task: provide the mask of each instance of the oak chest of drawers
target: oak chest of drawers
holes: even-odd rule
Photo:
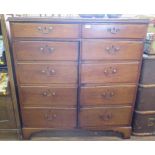
[[[20,108],[22,117],[23,131],[24,138],[28,138],[32,133],[49,130],[80,130],[103,131],[107,130],[121,132],[125,138],[129,138],[131,130],[131,121],[139,77],[139,72],[141,65],[141,60],[143,48],[143,40],[145,37],[148,20],[114,19],[109,20],[81,19],[67,19],[33,18],[10,18],[11,38],[12,43],[14,64],[15,68],[20,102]]]

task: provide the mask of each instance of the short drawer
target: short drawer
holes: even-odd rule
[[[145,38],[147,28],[147,24],[86,24],[82,25],[82,37],[85,38],[131,38],[136,39],[141,38]]]
[[[81,87],[80,96],[80,105],[83,106],[88,106],[88,105],[92,106],[101,105],[99,106],[106,105],[120,105],[118,104],[127,105],[132,105],[134,101],[135,97],[136,90],[136,86],[134,85],[129,85],[117,86],[113,85],[111,86],[96,86]]]
[[[19,83],[24,84],[31,84],[29,83],[36,84],[53,83],[77,83],[77,64],[75,63],[37,63],[19,63],[21,64],[17,64],[17,74]]]
[[[12,37],[28,37],[32,38],[34,37],[39,38],[37,37],[46,38],[78,38],[79,36],[79,25],[77,24],[54,24],[36,23],[11,23],[11,31]]]
[[[78,43],[76,42],[61,42],[43,41],[15,41],[13,45],[14,50],[13,51],[15,56],[17,60],[50,60],[48,61],[57,60],[77,60],[78,54]]]
[[[106,60],[110,59],[115,60],[140,60],[141,56],[143,52],[143,42],[133,41],[126,41],[108,40],[88,40],[84,39],[82,43],[82,60]]]
[[[81,83],[136,83],[138,79],[139,62],[136,62],[132,63],[100,63],[82,64],[81,67]]]
[[[74,86],[67,86],[61,85],[55,86],[51,85],[53,86],[20,86],[20,92],[19,90],[20,95],[21,103],[23,107],[36,107],[52,106],[56,107],[67,106],[76,106],[77,94],[77,88]]]
[[[132,111],[130,107],[122,107],[112,108],[105,107],[101,108],[81,108],[80,113],[80,127],[99,127],[101,128],[107,125],[115,126],[124,125],[129,125],[131,120],[131,113]]]
[[[22,115],[23,123],[23,127],[40,128],[48,128],[63,129],[67,129],[74,128],[76,125],[76,109],[60,109],[40,108],[26,108],[22,109]]]

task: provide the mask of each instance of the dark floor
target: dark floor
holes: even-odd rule
[[[108,136],[99,136],[101,137],[96,136],[90,137],[92,136],[89,136],[85,137],[32,137],[31,140],[36,141],[123,141],[121,140],[126,141],[155,141],[155,136],[131,136],[131,138],[129,139],[123,139],[118,137],[112,136],[106,137]]]
[[[34,135],[30,138],[31,140],[36,141],[40,140],[41,141],[123,141],[155,141],[155,136],[134,136],[132,135],[130,139],[123,139],[121,134],[120,133],[110,132],[78,132],[74,132],[71,131],[67,132],[52,132],[54,133],[49,132]]]
[[[153,136],[131,136],[130,139],[123,139],[121,134],[120,133],[110,132],[85,132],[87,131],[79,132],[75,132],[71,131],[65,132],[60,132],[56,131],[54,132],[43,132],[35,134],[33,134],[30,138],[30,140],[35,141],[155,141],[155,135]],[[7,138],[4,136],[0,136],[0,141],[5,140],[7,141],[12,140],[18,141],[17,136],[8,136]]]

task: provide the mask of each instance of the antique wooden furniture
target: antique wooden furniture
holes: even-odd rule
[[[133,122],[133,134],[136,135],[151,135],[155,134],[155,55],[148,55],[144,54],[143,57],[143,61],[141,73],[140,78],[140,82],[137,95],[136,104]]]
[[[8,140],[15,139],[13,140],[22,138],[21,137],[21,134],[19,116],[18,107],[17,103],[16,94],[14,83],[14,79],[12,70],[12,66],[10,56],[10,52],[8,38],[6,26],[5,19],[3,15],[0,15],[0,27],[2,34],[5,48],[6,60],[7,66],[1,67],[1,71],[4,72],[5,69],[8,74],[9,80],[9,82],[7,90],[7,94],[4,96],[0,96],[0,139],[10,139]]]
[[[32,133],[50,130],[76,130],[103,131],[107,130],[121,132],[125,138],[130,138],[132,115],[139,76],[141,64],[141,60],[143,49],[143,39],[145,38],[148,20],[126,19],[77,19],[31,18],[14,17],[9,19],[11,32],[11,38],[14,60],[20,103],[20,109],[22,117],[23,131],[23,135],[25,139],[29,138]]]

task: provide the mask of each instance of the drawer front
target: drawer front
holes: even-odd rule
[[[54,128],[58,129],[69,128],[74,128],[76,125],[76,109],[51,109],[43,108],[45,109],[37,108],[24,108],[26,109],[22,109],[23,125],[23,127],[40,128]]]
[[[111,41],[105,40],[84,40],[82,43],[82,60],[105,60],[109,59],[120,60],[120,59],[127,60],[140,60],[142,53],[143,48],[143,44],[142,42],[130,41],[121,41],[109,40]]]
[[[76,104],[77,92],[77,88],[73,87],[66,87],[62,85],[63,86],[52,87],[54,86],[21,86],[20,89],[20,94],[21,102],[24,107],[33,106],[43,106],[41,107],[48,106],[52,106],[56,107],[65,106],[74,106],[75,108]]]
[[[74,42],[62,42],[36,41],[16,41],[18,42],[14,42],[13,47],[14,45],[14,55],[15,55],[17,60],[77,60],[78,54],[78,43]]]
[[[35,23],[11,23],[11,29],[12,37],[26,37],[35,38],[33,37],[39,38],[37,37],[46,38],[78,38],[79,36],[79,25],[77,24],[53,24]]]
[[[154,134],[155,132],[155,111],[151,113],[143,112],[145,113],[141,112],[138,112],[138,111],[134,113],[133,126],[133,132],[136,133],[148,133],[152,134],[150,133]]]
[[[136,86],[132,86],[128,85],[129,86],[105,86],[87,87],[83,87],[81,88],[80,103],[81,106],[85,106],[92,105],[90,106],[103,105],[110,105],[108,104],[116,105],[120,104],[127,105],[131,105],[133,103],[135,96],[136,90]]]
[[[18,81],[22,84],[30,84],[28,83],[36,84],[53,83],[77,83],[77,64],[73,63],[55,64],[39,64],[35,63],[37,64],[18,64],[17,67]]]
[[[136,62],[134,63],[113,63],[95,64],[82,64],[81,67],[81,82],[84,83],[122,83],[136,83],[137,81],[138,75],[139,65],[138,61],[136,64]]]
[[[144,55],[143,59],[142,70],[141,69],[140,83],[143,84],[147,85],[151,84],[155,84],[155,66],[154,68],[155,64],[155,58],[151,59],[151,57],[149,57],[145,56],[147,57],[146,59]]]
[[[154,87],[149,87],[149,85],[147,86],[146,84],[145,87],[140,87],[139,86],[137,95],[136,100],[136,110],[145,111],[150,111],[154,110],[155,112],[155,87],[153,86]]]
[[[107,125],[115,126],[120,125],[130,125],[131,113],[131,108],[125,107],[121,107],[123,108],[81,108],[80,113],[80,127],[101,127],[101,128]]]
[[[147,27],[147,25],[140,24],[142,25],[134,24],[84,24],[86,25],[82,25],[82,37],[85,38],[134,38],[145,38]]]

